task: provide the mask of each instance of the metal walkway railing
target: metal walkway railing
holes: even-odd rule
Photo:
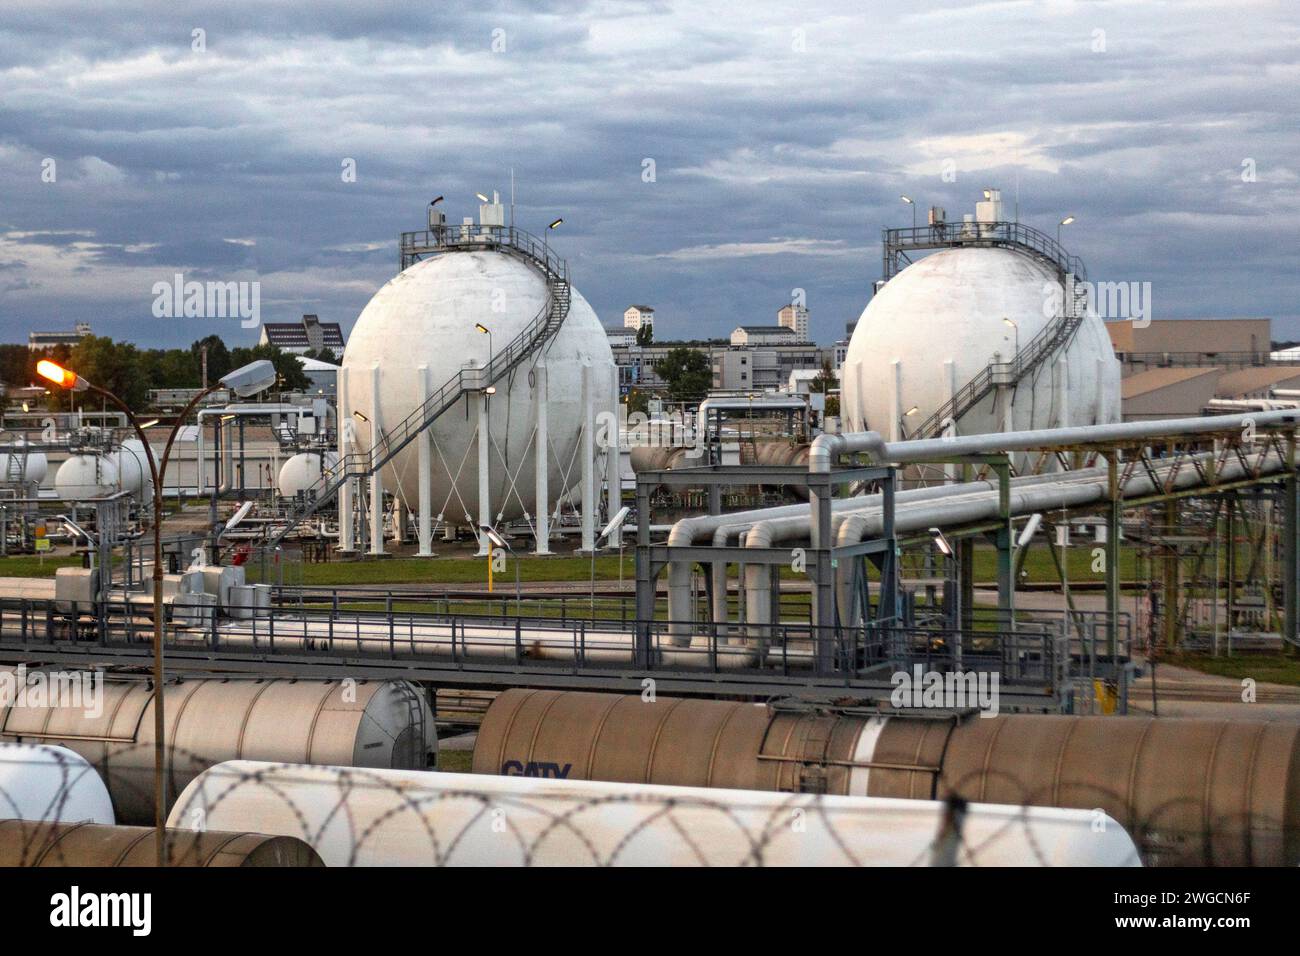
[[[349,453],[303,492],[303,500],[290,514],[284,526],[270,538],[270,545],[278,544],[294,528],[332,498],[348,480],[367,477],[378,471],[466,395],[484,391],[550,342],[569,313],[571,294],[567,263],[552,252],[544,241],[515,227],[463,225],[403,234],[400,241],[404,263],[421,255],[446,252],[492,250],[509,254],[540,270],[547,285],[547,299],[540,311],[504,349],[493,354],[487,366],[460,369],[403,419],[377,436],[368,450]]]
[[[997,387],[1014,384],[1068,344],[1085,318],[1087,302],[1086,273],[1082,261],[1076,256],[1069,255],[1053,236],[1020,222],[960,222],[884,230],[884,279],[892,279],[909,250],[915,251],[965,247],[1005,248],[1027,254],[1051,266],[1063,286],[1062,313],[1043,328],[1008,362],[991,363],[959,389],[908,437],[918,439],[938,437]]]

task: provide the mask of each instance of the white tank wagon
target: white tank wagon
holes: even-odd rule
[[[423,400],[467,367],[484,367],[541,314],[550,297],[541,270],[502,251],[449,251],[412,265],[381,288],[362,311],[346,346],[341,385],[344,419],[350,419],[360,452],[413,412]],[[530,356],[496,384],[488,400],[489,466],[487,481],[493,522],[534,514],[542,507],[552,510],[562,490],[577,485],[588,390],[598,419],[615,408],[616,371],[606,334],[595,312],[576,289],[571,289],[567,316],[544,350],[544,373],[536,364],[541,354]],[[452,524],[479,522],[478,409],[455,406],[381,470],[385,488],[394,488],[411,507],[419,500],[419,443],[431,440],[431,495],[433,512]],[[538,503],[534,460],[537,405],[544,395],[548,421],[547,501]]]
[[[1017,350],[1060,316],[1062,284],[1054,267],[1037,258],[1011,249],[960,247],[933,253],[905,268],[877,292],[861,315],[848,348],[842,372],[842,415],[845,431],[876,430],[890,440],[905,439],[963,387],[994,362],[1012,362]],[[961,416],[954,426],[956,435],[1116,422],[1120,414],[1120,368],[1102,319],[1089,313],[1064,349],[1047,359],[1000,395],[997,390]]]
[[[164,709],[168,770],[168,793],[173,797],[201,771],[226,759],[246,758],[371,767],[419,769],[429,766],[436,754],[436,734],[428,704],[417,688],[405,681],[324,681],[209,679],[166,684]],[[0,708],[0,739],[58,744],[79,753],[98,771],[109,791],[118,822],[149,825],[154,819],[154,729],[152,688],[141,681],[105,681],[96,707],[80,700],[67,702],[67,706],[30,704]]]
[[[326,472],[332,471],[338,465],[339,457],[335,451],[328,451],[321,453],[303,452],[292,456],[281,465],[277,478],[277,488],[281,496],[292,499],[299,493],[318,486],[322,476],[322,463]]]
[[[948,859],[965,866],[1140,865],[1135,845],[1117,822],[1095,812],[969,804],[953,856],[946,858],[945,805],[937,802],[510,777],[267,764],[233,760],[204,772],[180,795],[167,825],[183,830],[191,819],[225,830],[248,829],[302,839],[318,852],[327,866],[703,866],[915,866]]]
[[[0,745],[0,819],[60,823],[88,822],[112,825],[115,821],[112,802],[102,779],[83,756],[65,747],[42,744],[4,743]]]

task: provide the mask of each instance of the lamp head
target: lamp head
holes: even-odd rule
[[[89,387],[89,383],[75,372],[65,368],[48,359],[42,359],[37,363],[36,370],[38,374],[57,385],[73,391],[84,391]]]

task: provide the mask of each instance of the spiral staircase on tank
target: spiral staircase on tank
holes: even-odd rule
[[[540,271],[547,285],[547,298],[540,311],[505,348],[493,354],[486,366],[461,368],[395,426],[383,430],[368,450],[350,452],[302,493],[302,501],[291,510],[283,527],[272,535],[268,544],[274,546],[337,494],[348,480],[367,478],[377,472],[463,398],[485,391],[537,352],[545,348],[559,330],[570,310],[571,292],[567,262],[554,254],[543,240],[512,226],[480,226],[458,225],[402,234],[400,244],[402,269],[426,256],[459,251],[497,251],[514,257]]]
[[[922,422],[908,438],[923,439],[939,437],[997,388],[1015,384],[1052,356],[1067,347],[1086,317],[1087,296],[1085,268],[1079,257],[1068,254],[1055,237],[1020,222],[966,222],[957,223],[938,222],[925,226],[883,230],[884,280],[888,281],[910,262],[907,252],[970,247],[1006,248],[1030,256],[1050,266],[1064,287],[1061,312],[1017,352],[1011,362],[991,362]]]

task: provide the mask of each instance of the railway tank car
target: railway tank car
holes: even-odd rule
[[[475,747],[472,770],[479,773],[935,800],[956,795],[975,802],[1094,809],[1108,813],[1134,837],[1148,862],[1163,865],[1294,865],[1300,861],[1300,725],[1248,720],[1010,714],[993,717],[839,713],[734,702],[661,698],[650,703],[637,696],[512,689],[500,695],[486,713]]]
[[[416,686],[404,681],[331,681],[276,679],[196,679],[165,684],[164,708],[168,795],[172,798],[208,766],[230,759],[242,758],[404,769],[424,769],[434,761],[436,737],[428,704]],[[146,681],[105,680],[97,701],[61,699],[54,703],[0,706],[0,740],[63,746],[87,760],[107,786],[118,824],[151,824],[155,817],[153,692]]]

